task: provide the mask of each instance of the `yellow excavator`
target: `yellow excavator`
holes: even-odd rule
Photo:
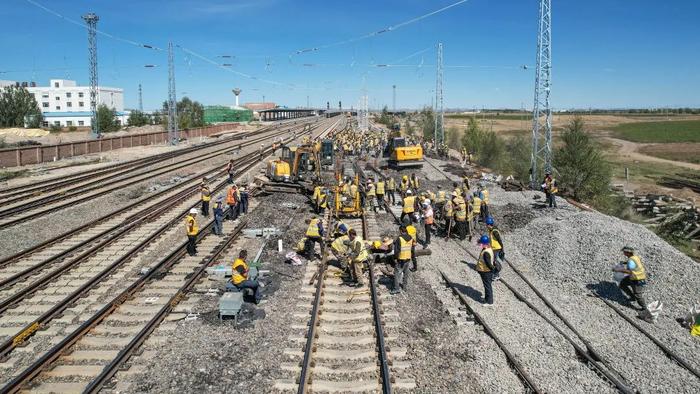
[[[392,128],[392,132],[384,152],[384,157],[388,157],[388,163],[390,167],[398,169],[414,167],[420,169],[423,165],[423,151],[421,145],[409,145],[406,139],[400,135],[400,123],[395,123]]]
[[[310,186],[311,182],[321,179],[320,143],[305,140],[301,145],[292,147],[284,145],[281,148],[281,153],[279,157],[268,162],[265,174],[269,181],[264,186],[267,191],[291,191],[295,192],[301,188]]]

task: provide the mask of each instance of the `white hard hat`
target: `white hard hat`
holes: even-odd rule
[[[430,199],[426,199],[423,201],[423,205],[426,206],[430,205],[431,203]]]
[[[406,194],[411,195],[412,193],[412,192],[410,189],[406,191]]]
[[[195,208],[191,208],[189,212],[191,214],[197,214],[198,212],[199,211]]]

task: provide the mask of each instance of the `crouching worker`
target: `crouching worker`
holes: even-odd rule
[[[358,236],[355,230],[351,229],[348,233],[349,246],[348,249],[348,255],[350,262],[350,270],[353,280],[356,284],[356,287],[360,287],[364,286],[363,267],[369,256],[362,238]]]
[[[307,239],[305,249],[305,257],[310,260],[314,258],[315,244],[318,243],[323,249],[323,239],[324,231],[321,219],[318,218],[308,219],[305,222],[309,225],[305,234]]]
[[[244,249],[239,252],[239,256],[233,263],[231,281],[227,286],[227,290],[239,289],[237,290],[250,289],[254,292],[255,302],[257,304],[261,301],[262,297],[259,282],[255,279],[249,277],[249,266],[246,261],[247,255],[247,250]]]

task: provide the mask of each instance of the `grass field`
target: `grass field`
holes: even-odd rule
[[[685,121],[652,122],[626,123],[613,127],[615,137],[635,142],[648,143],[696,142],[700,144],[700,120],[689,120]]]
[[[640,153],[669,160],[700,164],[700,143],[671,143],[667,144],[657,144],[644,146],[638,150]]]
[[[485,113],[483,114],[446,114],[444,117],[454,119],[468,119],[472,117],[476,117],[478,119],[501,120],[532,120],[532,113],[525,113],[521,114],[515,113],[506,113],[502,114],[490,113]]]

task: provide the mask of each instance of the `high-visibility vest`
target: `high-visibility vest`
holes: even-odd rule
[[[186,231],[188,236],[196,236],[198,233],[198,229],[195,218],[191,215],[187,215],[185,219],[186,229]]]
[[[309,237],[320,237],[319,229],[318,227],[319,219],[312,219],[306,232],[306,236]]]
[[[385,182],[383,181],[378,181],[376,185],[376,193],[380,195],[386,194],[385,193]]]
[[[477,196],[475,196],[472,201],[472,206],[474,215],[475,214],[480,214],[482,200]]]
[[[403,181],[402,179],[400,186],[400,190],[406,192],[404,191],[408,190],[409,185],[409,181],[405,179]]]
[[[482,250],[479,256],[478,262],[477,263],[476,268],[478,272],[490,272],[491,270],[488,266],[484,261],[483,257],[485,253],[486,254],[489,255],[491,264],[493,265],[494,263],[494,254],[493,250],[489,247],[482,249]]]
[[[489,233],[490,242],[491,248],[492,250],[497,251],[502,249],[502,245],[500,243],[492,234],[497,233],[500,237],[500,232],[497,228],[493,228],[488,231]]]
[[[644,267],[639,256],[634,255],[629,258],[632,260],[636,263],[636,268],[633,270],[630,271],[632,272],[629,279],[633,280],[638,281],[647,279],[646,278],[646,272]]]
[[[376,191],[374,183],[369,186],[369,189],[366,194],[368,198],[369,197],[373,197],[376,195]]]
[[[415,200],[416,196],[408,196],[404,198],[403,203],[403,213],[412,213],[414,212]]]
[[[327,195],[324,193],[320,193],[318,199],[318,204],[320,208],[327,208],[327,201],[328,203]]]
[[[208,187],[204,186],[201,191],[201,200],[205,202],[206,202],[210,201],[211,197],[211,195],[210,191]]]
[[[411,178],[410,180],[410,184],[412,188],[419,188],[420,183],[418,179],[419,178]]]
[[[445,204],[443,209],[444,211],[444,216],[447,218],[451,218],[454,212],[453,211],[453,204],[451,200],[447,200]]]
[[[238,258],[233,262],[232,269],[232,282],[234,285],[238,285],[247,279],[248,272],[249,268],[247,263],[242,258]],[[237,269],[242,266],[244,270],[243,274],[239,273]]]
[[[557,188],[555,180],[552,178],[550,179],[545,181],[546,186],[550,193],[554,194],[558,192],[558,188]]]
[[[466,221],[467,214],[467,210],[466,203],[464,203],[462,199],[462,201],[457,200],[457,208],[455,211],[455,219],[458,221]]]
[[[458,196],[461,196],[463,193],[462,189],[460,187],[456,187],[453,192]]]
[[[445,202],[446,198],[446,192],[442,190],[439,190],[437,196],[437,203],[441,203]]]
[[[362,238],[358,236],[356,236],[354,240],[352,242],[352,248],[353,250],[359,245],[361,249],[360,253],[355,257],[351,261],[355,263],[366,261],[369,255]]]
[[[400,235],[399,239],[400,243],[400,250],[398,256],[398,260],[410,260],[412,257],[412,248],[414,244],[415,241],[411,238],[410,240],[406,240],[402,237]]]
[[[346,247],[345,241],[349,241],[349,237],[347,235],[343,235],[334,240],[331,244],[331,248],[339,254],[343,255],[347,253],[347,245]]]
[[[227,195],[226,202],[229,205],[235,205],[237,200],[236,199],[236,193],[234,188],[229,188]]]
[[[313,195],[312,196],[312,200],[317,201],[321,193],[321,188],[320,186],[316,186],[314,189]]]
[[[489,191],[486,189],[484,189],[482,190],[483,202],[488,205],[489,203]]]
[[[358,194],[358,189],[357,185],[353,184],[350,187],[350,193],[352,198],[356,198],[357,192]]]
[[[393,178],[389,178],[388,182],[387,183],[387,190],[392,191],[394,191],[396,188],[395,181]]]

